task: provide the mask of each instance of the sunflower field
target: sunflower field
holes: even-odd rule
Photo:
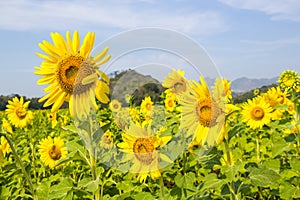
[[[81,45],[79,35],[76,30],[72,36],[68,31],[65,38],[58,33],[51,33],[52,43],[45,40],[38,44],[43,53],[36,53],[42,60],[41,65],[35,67],[34,73],[41,77],[36,84],[48,86],[43,91],[47,94],[39,100],[47,107],[51,106],[50,110],[28,110],[30,103],[22,98],[15,97],[8,101],[5,111],[0,112],[0,199],[37,199],[41,200],[58,199],[197,199],[300,199],[300,76],[296,71],[286,70],[280,74],[277,85],[262,93],[258,90],[254,90],[254,97],[241,104],[234,103],[230,87],[231,83],[224,78],[216,78],[213,86],[209,86],[201,75],[198,80],[186,80],[184,71],[174,68],[162,82],[164,90],[159,101],[154,102],[150,96],[145,96],[140,104],[133,103],[134,96],[128,94],[124,97],[126,103],[110,97],[109,77],[98,68],[110,60],[108,47],[93,57],[89,55],[94,45],[95,33],[87,33]],[[59,109],[64,102],[68,102],[69,109]]]

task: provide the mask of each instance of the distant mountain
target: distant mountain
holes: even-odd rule
[[[265,78],[257,79],[252,79],[244,77],[240,78],[239,78],[232,81],[231,87],[232,91],[240,93],[241,92],[246,92],[254,89],[259,88],[263,86],[267,86],[269,85],[276,84],[278,79],[278,77],[271,78],[269,79]]]

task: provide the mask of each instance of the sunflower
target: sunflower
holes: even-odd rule
[[[120,110],[122,106],[120,102],[118,100],[114,99],[110,102],[109,107],[112,112],[116,112],[120,111]]]
[[[4,157],[10,152],[11,152],[11,150],[10,146],[4,136],[1,136],[0,145],[0,150],[1,150]]]
[[[161,137],[157,134],[153,134],[149,125],[147,129],[136,125],[132,124],[122,135],[123,142],[119,143],[117,146],[121,148],[126,154],[123,161],[125,162],[130,160],[132,164],[130,170],[131,173],[138,173],[138,179],[140,182],[144,182],[149,174],[152,179],[158,179],[161,175],[161,168],[159,163],[160,159],[161,159],[167,162],[172,162],[167,156],[159,152],[159,148],[164,146],[171,140],[172,136],[165,136]]]
[[[113,138],[112,134],[108,129],[102,136],[100,142],[100,146],[106,149],[112,149],[113,147]]]
[[[171,92],[166,92],[166,97],[164,101],[164,106],[165,104],[166,111],[170,112],[174,111],[175,108],[178,100],[177,99],[175,94]]]
[[[167,77],[166,76],[162,82],[162,86],[169,89],[166,90],[169,91],[173,93],[177,96],[179,97],[189,91],[189,86],[188,82],[185,78],[184,75],[184,71],[179,70],[177,71],[173,69],[172,68],[172,73],[169,73]]]
[[[227,82],[229,81],[225,78],[224,79],[218,78],[216,78],[215,82],[214,93],[215,94],[219,95],[217,96],[225,97],[225,99],[227,103],[231,101],[232,99],[232,93],[230,88],[231,84],[231,82]]]
[[[142,100],[141,105],[141,111],[145,113],[149,113],[152,109],[153,103],[150,96],[147,97],[146,97]]]
[[[254,97],[255,96],[259,95],[260,91],[259,89],[254,89],[253,92]]]
[[[42,162],[47,166],[48,166],[51,168],[53,168],[56,163],[61,159],[66,157],[67,153],[67,150],[62,139],[59,137],[55,137],[53,140],[50,136],[47,138],[42,139],[42,140],[39,145],[39,153],[41,157]]]
[[[50,113],[49,112],[48,117],[51,121],[52,130],[54,127],[55,129],[55,127],[57,124],[58,123],[57,118],[57,114],[55,111],[54,113]]]
[[[181,101],[182,118],[180,128],[187,130],[187,136],[193,135],[193,142],[199,146],[203,146],[206,142],[208,146],[214,145],[222,133],[225,117],[225,102],[224,96],[217,96],[221,93],[211,94],[209,89],[203,77],[200,77],[201,84],[197,82],[193,81],[191,85],[192,90],[192,94],[184,96]],[[216,89],[216,87],[223,87],[218,84],[221,83],[216,81],[215,90],[219,91],[222,89]]]
[[[43,105],[46,107],[52,105],[51,111],[52,113],[57,111],[65,101],[69,101],[69,108],[71,116],[79,119],[83,116],[87,116],[91,108],[96,107],[95,97],[103,103],[107,103],[109,100],[107,96],[109,89],[107,85],[109,82],[109,78],[97,68],[106,62],[110,59],[110,55],[106,55],[108,47],[94,57],[89,56],[93,47],[95,38],[95,33],[88,32],[84,39],[81,48],[80,45],[80,41],[78,32],[74,31],[72,39],[68,30],[66,33],[66,40],[57,32],[51,34],[53,44],[45,40],[38,45],[45,54],[37,53],[35,54],[43,59],[44,59],[39,67],[35,67],[36,71],[34,73],[43,77],[38,80],[37,84],[41,85],[46,84],[50,85],[43,91],[48,94],[41,98],[39,102],[47,101]],[[100,76],[103,80],[98,80]]]
[[[9,121],[4,118],[2,120],[2,127],[4,131],[12,134],[13,132],[13,130],[11,124],[10,125]]]
[[[260,97],[260,98],[257,97],[252,100],[248,99],[247,104],[246,102],[243,106],[242,117],[242,121],[247,123],[248,126],[253,129],[261,128],[265,125],[269,124],[271,120],[272,116],[272,108],[271,108],[269,103],[267,103],[264,99]]]
[[[23,128],[32,123],[33,115],[32,111],[27,111],[30,101],[28,101],[24,103],[24,100],[22,96],[19,101],[18,97],[14,97],[13,99],[8,101],[8,105],[6,105],[7,109],[6,108],[5,112],[7,115],[9,120],[15,127],[19,128]]]
[[[288,89],[288,90],[292,89],[296,89],[299,85],[300,83],[300,77],[298,73],[292,70],[285,70],[285,71],[281,73],[279,78],[278,81],[280,86],[284,89]]]

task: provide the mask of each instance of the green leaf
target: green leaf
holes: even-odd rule
[[[50,198],[52,199],[59,198],[59,199],[63,198],[67,196],[69,191],[71,191],[73,186],[72,180],[69,178],[63,178],[60,183],[51,187],[50,190]]]
[[[192,172],[190,172],[184,175],[180,174],[180,173],[175,176],[175,181],[176,185],[180,188],[192,188],[194,187],[193,184],[195,180],[195,174]]]
[[[296,171],[300,172],[300,160],[296,159],[292,159],[290,163],[292,169]]]
[[[50,184],[52,183],[48,182],[43,182],[41,183],[40,183],[36,189],[36,194],[39,200],[48,200],[49,198],[50,188]]]
[[[204,179],[203,180],[203,185],[201,189],[201,191],[207,191],[205,190],[210,189],[221,188],[226,182],[224,180],[220,179],[218,179],[216,174],[212,173],[207,175],[206,175]]]
[[[141,192],[139,193],[135,195],[134,194],[134,199],[137,200],[151,200],[154,199],[152,200],[156,199],[150,194],[152,193],[145,192]]]
[[[272,157],[274,158],[282,153],[286,151],[288,151],[292,149],[290,145],[286,141],[282,139],[283,140],[276,141],[276,142],[273,147],[272,150]]]
[[[266,160],[263,164],[263,166],[265,166],[270,169],[274,170],[275,172],[279,173],[280,167],[280,161],[279,159],[276,159],[272,160]]]
[[[287,182],[285,182],[279,186],[280,196],[283,199],[289,199],[296,198],[300,198],[300,190],[299,186],[295,187],[295,186]]]
[[[298,174],[295,170],[288,169],[286,169],[280,173],[281,177],[289,180],[291,178],[297,176],[299,176],[299,172]]]
[[[253,185],[257,186],[266,187],[267,187],[271,185],[277,181],[281,178],[281,176],[273,170],[269,169],[265,167],[261,167],[263,168],[257,168],[252,170],[249,175],[251,181]]]
[[[99,182],[97,178],[97,180],[93,180],[90,178],[83,178],[85,179],[81,179],[78,183],[78,187],[80,188],[84,188],[88,191],[94,193],[98,188],[98,182]]]

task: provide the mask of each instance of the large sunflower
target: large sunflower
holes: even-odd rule
[[[202,146],[206,144],[211,147],[216,142],[222,133],[224,127],[225,113],[225,101],[224,96],[219,96],[218,97],[219,93],[215,94],[211,94],[209,89],[203,77],[200,78],[201,83],[196,82],[192,82],[191,86],[192,90],[192,94],[187,95],[182,98],[181,101],[182,118],[181,122],[180,127],[187,130],[187,136],[193,135],[192,145],[195,145],[196,142],[198,146]],[[221,87],[218,81],[214,87]]]
[[[242,117],[242,121],[247,123],[248,126],[250,126],[250,128],[255,129],[261,128],[265,125],[270,123],[272,116],[272,108],[271,108],[269,103],[268,103],[261,97],[257,97],[252,100],[249,99],[243,106]]]
[[[9,120],[15,127],[19,128],[23,128],[32,123],[33,115],[32,111],[27,111],[30,101],[28,101],[24,103],[24,100],[22,96],[19,101],[18,97],[14,97],[13,99],[8,101],[8,105],[6,105],[7,109],[5,111]]]
[[[42,139],[42,140],[39,145],[39,154],[41,155],[41,159],[43,163],[51,168],[53,168],[56,163],[61,159],[66,157],[67,153],[67,150],[62,139],[59,137],[55,137],[53,140],[50,136],[47,138]]]
[[[150,126],[146,129],[136,125],[132,124],[122,135],[123,142],[119,143],[118,145],[126,154],[124,158],[124,162],[130,160],[132,163],[130,170],[131,173],[138,173],[138,178],[140,182],[145,181],[149,174],[152,179],[156,179],[161,176],[159,160],[160,158],[167,162],[173,162],[165,155],[160,153],[158,148],[165,145],[171,140],[171,136],[166,136],[160,137],[158,133],[154,135],[150,129]]]
[[[173,69],[171,74],[170,72],[167,77],[166,76],[162,82],[162,86],[169,89],[166,90],[169,91],[173,93],[178,97],[180,97],[189,91],[189,86],[188,82],[185,78],[184,75],[184,71],[179,70],[177,71]]]
[[[109,89],[107,84],[109,84],[109,78],[97,68],[106,62],[110,59],[110,55],[106,55],[108,47],[94,57],[89,56],[93,47],[95,38],[95,33],[88,32],[83,41],[81,46],[78,32],[74,31],[72,39],[68,30],[66,33],[66,40],[57,32],[51,34],[53,44],[45,40],[38,45],[45,54],[36,53],[38,56],[44,59],[42,62],[40,67],[35,67],[36,71],[34,73],[37,75],[44,76],[36,82],[40,85],[49,84],[49,86],[44,89],[44,93],[49,93],[39,100],[40,103],[46,100],[44,107],[52,105],[51,113],[57,111],[65,101],[69,101],[69,108],[72,116],[80,119],[82,116],[86,116],[89,113],[90,109],[96,107],[95,96],[96,96],[98,100],[106,104],[109,100],[107,96]],[[98,80],[100,76],[103,80]]]

